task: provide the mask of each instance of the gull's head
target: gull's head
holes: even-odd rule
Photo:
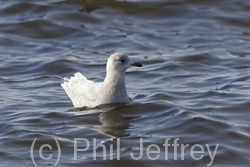
[[[142,67],[142,64],[137,62],[132,61],[127,55],[120,53],[115,53],[111,55],[108,60],[107,65],[107,71],[110,70],[114,70],[120,72],[125,72],[129,67],[133,66]]]

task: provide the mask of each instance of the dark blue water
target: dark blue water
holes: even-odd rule
[[[120,1],[110,0],[100,1],[78,0],[58,1],[54,0],[38,1],[25,0],[17,1],[2,0],[0,7],[0,110],[0,159],[2,167],[25,166],[78,166],[159,166],[184,167],[188,166],[241,167],[248,167],[250,163],[250,119],[249,115],[250,99],[250,25],[249,21],[250,2],[242,0],[222,1],[208,0],[162,0]],[[130,68],[126,74],[126,83],[129,97],[140,104],[135,105],[101,108],[90,110],[74,110],[70,100],[60,86],[61,80],[55,76],[69,77],[78,71],[93,81],[102,81],[105,76],[105,68],[107,57],[117,51],[125,53],[135,60],[144,64],[144,68]],[[168,138],[170,146],[167,151],[164,145]],[[84,151],[78,151],[75,158],[76,144],[78,149],[87,149]],[[58,158],[58,143],[61,151]],[[182,148],[188,144],[183,153]],[[141,158],[133,160],[132,156]],[[175,141],[179,146],[174,147]],[[104,145],[107,150],[103,152]]]

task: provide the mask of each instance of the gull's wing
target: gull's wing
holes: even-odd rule
[[[95,87],[96,83],[93,83],[95,82],[89,80],[80,73],[79,72],[69,79],[64,79],[64,83],[61,84],[67,94],[71,100],[75,108],[78,108],[86,106],[87,107],[93,107],[93,105],[97,99],[97,96],[95,91]]]

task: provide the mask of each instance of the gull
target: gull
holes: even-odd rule
[[[75,73],[74,76],[69,79],[64,77],[64,83],[61,84],[62,87],[71,100],[75,108],[80,108],[84,107],[91,108],[102,105],[107,104],[126,103],[130,102],[129,98],[127,94],[125,82],[125,72],[129,67],[133,66],[142,67],[142,63],[132,61],[128,56],[122,53],[114,53],[108,58],[106,68],[106,76],[103,82],[99,82],[97,83],[89,80],[79,72]]]

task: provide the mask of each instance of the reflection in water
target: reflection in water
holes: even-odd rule
[[[104,157],[108,159],[112,157],[116,158],[120,156],[120,154],[124,154],[133,148],[129,145],[124,145],[124,137],[132,136],[129,132],[129,127],[131,126],[131,122],[137,117],[125,116],[121,114],[129,111],[129,107],[133,107],[135,104],[130,105],[114,106],[104,106],[89,110],[83,109],[75,109],[78,111],[74,113],[78,116],[86,116],[94,114],[96,119],[99,117],[100,126],[97,122],[96,124],[91,126],[81,125],[80,128],[88,128],[96,131],[104,135],[109,137],[104,139],[98,135],[93,136],[93,138],[89,139],[92,146],[90,149],[91,153],[86,156],[91,158],[98,157],[102,159]],[[99,113],[99,116],[95,115]],[[93,119],[91,122],[95,122]],[[93,150],[95,153],[92,154]]]
[[[99,121],[104,125],[99,126],[95,126],[94,129],[105,135],[106,135],[117,138],[125,137],[130,135],[128,131],[127,130],[130,125],[131,120],[135,119],[133,118],[135,117],[125,117],[120,114],[116,109],[114,109],[107,112],[104,112],[99,115]]]
[[[120,113],[128,111],[129,107],[132,107],[137,105],[137,103],[131,102],[130,104],[114,106],[115,105],[103,105],[90,110],[86,108],[76,109],[74,109],[75,113],[75,115],[87,115],[100,112],[99,119],[102,125],[96,125],[91,127],[91,129],[93,129],[107,136],[114,138],[120,138],[130,136],[130,132],[129,134],[128,129],[130,126],[130,122],[136,118],[136,117],[129,116],[124,116]]]

